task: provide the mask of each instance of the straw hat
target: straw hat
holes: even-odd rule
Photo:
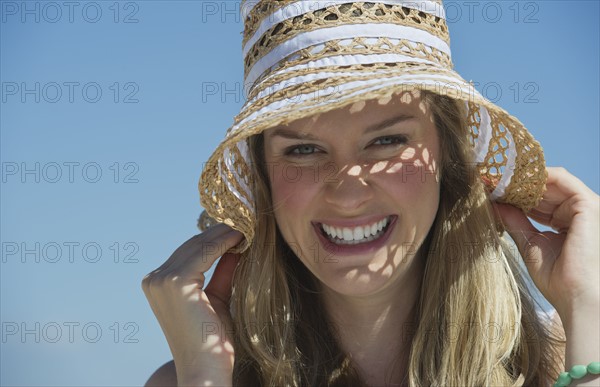
[[[542,148],[519,120],[486,99],[469,83],[453,70],[449,42],[449,33],[441,0],[392,0],[372,2],[285,0],[245,0],[240,7],[245,24],[243,41],[244,73],[247,100],[220,144],[204,166],[199,184],[201,203],[211,217],[242,232],[246,238],[234,251],[246,251],[254,236],[255,211],[250,187],[253,177],[249,175],[248,137],[275,126],[285,124],[304,117],[349,105],[361,100],[388,99],[395,94],[416,89],[427,90],[463,101],[467,108],[474,162],[478,165],[481,177],[493,200],[509,203],[526,210],[536,206],[542,197],[546,180],[545,163]]]

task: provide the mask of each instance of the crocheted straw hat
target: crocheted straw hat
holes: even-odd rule
[[[493,200],[510,203],[525,210],[536,206],[544,191],[546,172],[542,148],[518,120],[483,97],[453,69],[449,45],[449,33],[441,0],[394,0],[371,2],[284,0],[248,0],[241,3],[242,19],[245,23],[243,45],[245,87],[248,91],[247,100],[220,144],[204,166],[199,185],[201,204],[213,219],[225,223],[243,233],[246,239],[232,251],[242,252],[247,249],[254,236],[255,210],[250,187],[254,178],[250,175],[247,138],[271,127],[286,124],[300,118],[342,107],[363,100],[389,98],[395,94],[414,89],[427,90],[463,101],[467,107],[473,153],[483,181]]]

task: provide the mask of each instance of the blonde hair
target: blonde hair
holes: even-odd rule
[[[520,257],[498,233],[491,206],[472,159],[464,104],[450,98],[423,91],[422,96],[431,107],[440,138],[441,160],[441,180],[440,203],[434,223],[419,251],[419,256],[425,259],[425,269],[412,324],[399,328],[410,341],[410,353],[400,355],[396,361],[408,364],[406,382],[412,386],[498,386],[547,384],[559,374],[558,347],[564,343],[541,320],[535,310],[535,301],[528,288],[519,261]],[[268,177],[265,170],[263,139],[261,134],[249,138],[254,178],[253,190],[257,212],[256,236],[249,250],[245,252],[235,273],[232,310],[235,327],[235,350],[234,385],[295,386],[340,386],[364,384],[349,358],[341,349],[319,294],[317,280],[300,261],[278,231],[273,213]]]

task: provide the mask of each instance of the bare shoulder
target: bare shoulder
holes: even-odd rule
[[[177,387],[177,383],[176,370],[175,365],[173,359],[160,367],[152,374],[146,383],[144,387]]]

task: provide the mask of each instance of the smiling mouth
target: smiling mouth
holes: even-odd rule
[[[383,236],[390,225],[392,216],[390,215],[378,222],[367,226],[351,228],[346,228],[329,226],[325,224],[319,224],[319,228],[324,237],[336,245],[354,245],[366,243],[376,240]]]

